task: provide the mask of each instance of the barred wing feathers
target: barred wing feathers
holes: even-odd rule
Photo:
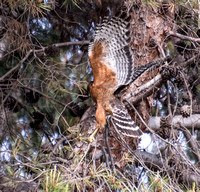
[[[106,45],[108,45],[108,50],[106,55],[102,58],[104,62],[107,66],[109,68],[116,73],[117,85],[116,89],[122,85],[126,85],[130,83],[132,79],[134,72],[134,59],[129,45],[130,39],[130,37],[129,22],[117,17],[114,17],[110,18],[106,17],[101,24],[97,27],[95,35],[94,42],[89,45],[89,50],[88,48],[89,55],[90,55],[93,49],[95,43],[100,42],[103,44],[101,45],[105,47],[106,50]]]

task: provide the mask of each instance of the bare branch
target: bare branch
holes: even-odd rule
[[[200,38],[195,38],[187,36],[177,33],[173,31],[171,31],[170,30],[169,35],[177,37],[183,40],[186,40],[198,43],[200,43]]]
[[[44,51],[45,48],[50,47],[48,46],[46,47],[45,47],[41,49],[36,50],[34,49],[29,50],[29,51],[21,61],[14,67],[6,73],[1,77],[0,76],[0,81],[2,81],[4,79],[19,67],[20,67],[21,63],[22,65],[30,55],[33,52],[39,52]],[[61,47],[73,45],[86,45],[90,43],[89,41],[74,41],[76,42],[71,42],[57,43],[50,46],[52,46]]]
[[[86,45],[90,43],[91,42],[86,40],[84,41],[77,41],[71,42],[57,43],[50,46],[63,47],[71,45]]]
[[[192,150],[192,151],[196,158],[197,158],[198,162],[200,162],[200,156],[199,149],[200,147],[198,143],[195,139],[190,133],[187,129],[184,128],[183,132],[185,137],[189,144]]]
[[[0,76],[0,81],[2,81],[4,79],[19,67],[22,65],[20,64],[24,64],[22,63],[26,61],[26,60],[33,51],[34,50],[30,50],[22,60],[14,67],[6,73],[1,77]]]
[[[185,118],[180,115],[174,116],[172,119],[172,125],[175,126],[184,127],[188,129],[196,129],[200,130],[200,114],[194,114],[189,117]],[[160,121],[162,117],[151,117],[149,121],[148,126],[155,131],[159,129],[160,129]]]
[[[180,170],[176,167],[176,169],[173,165],[171,166],[170,166],[168,161],[161,157],[159,158],[156,154],[152,154],[145,151],[141,151],[137,150],[135,152],[135,156],[137,157],[137,161],[140,165],[140,162],[144,163],[146,166],[152,170],[154,169],[155,171],[158,170],[166,174],[166,170],[170,175],[174,175],[175,173],[175,171],[181,174],[179,175],[178,179],[181,181],[179,182],[188,183],[192,186],[193,183],[195,182],[198,187],[200,184],[200,177],[199,173],[195,172],[191,170],[186,171]]]
[[[131,93],[124,96],[123,100],[126,100],[133,103],[133,104],[136,103],[140,102],[142,99],[147,97],[153,93],[154,90],[155,92],[156,87],[159,87],[163,82],[163,80],[161,74],[159,74],[156,76],[151,80],[145,84],[139,87],[136,91],[132,92]],[[142,95],[138,96],[136,95],[139,95],[140,94]],[[140,93],[144,93],[142,94]]]

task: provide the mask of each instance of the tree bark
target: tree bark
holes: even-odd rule
[[[172,126],[184,127],[188,129],[195,129],[200,130],[200,114],[192,114],[191,116],[186,118],[181,116],[182,115],[177,115],[173,117],[172,118],[171,120]],[[159,129],[160,129],[160,121],[162,117],[151,117],[148,124],[149,128],[155,131]]]

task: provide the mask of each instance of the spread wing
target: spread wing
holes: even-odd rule
[[[109,69],[116,73],[117,86],[116,89],[122,85],[126,85],[131,82],[134,72],[134,63],[133,65],[134,59],[129,45],[130,41],[130,34],[129,25],[128,21],[124,20],[120,18],[116,17],[108,18],[108,17],[103,20],[102,24],[98,25],[96,31],[94,41],[89,46],[88,52],[89,56],[92,52],[95,44],[96,43],[100,42],[105,50],[105,54],[106,53],[102,58],[103,61]]]

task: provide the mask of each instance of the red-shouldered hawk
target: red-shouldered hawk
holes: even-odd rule
[[[93,73],[94,81],[89,86],[92,99],[97,103],[96,117],[97,123],[97,128],[94,133],[90,136],[89,140],[92,141],[96,133],[100,127],[105,127],[106,121],[106,117],[110,116],[118,132],[126,136],[135,137],[139,138],[142,134],[142,132],[132,119],[123,103],[114,96],[114,93],[120,86],[129,84],[135,78],[142,73],[146,69],[140,68],[134,73],[134,59],[129,45],[130,41],[130,35],[129,24],[128,19],[124,19],[116,17],[108,18],[107,16],[103,21],[101,25],[97,26],[94,40],[89,46],[88,52],[89,58]]]

